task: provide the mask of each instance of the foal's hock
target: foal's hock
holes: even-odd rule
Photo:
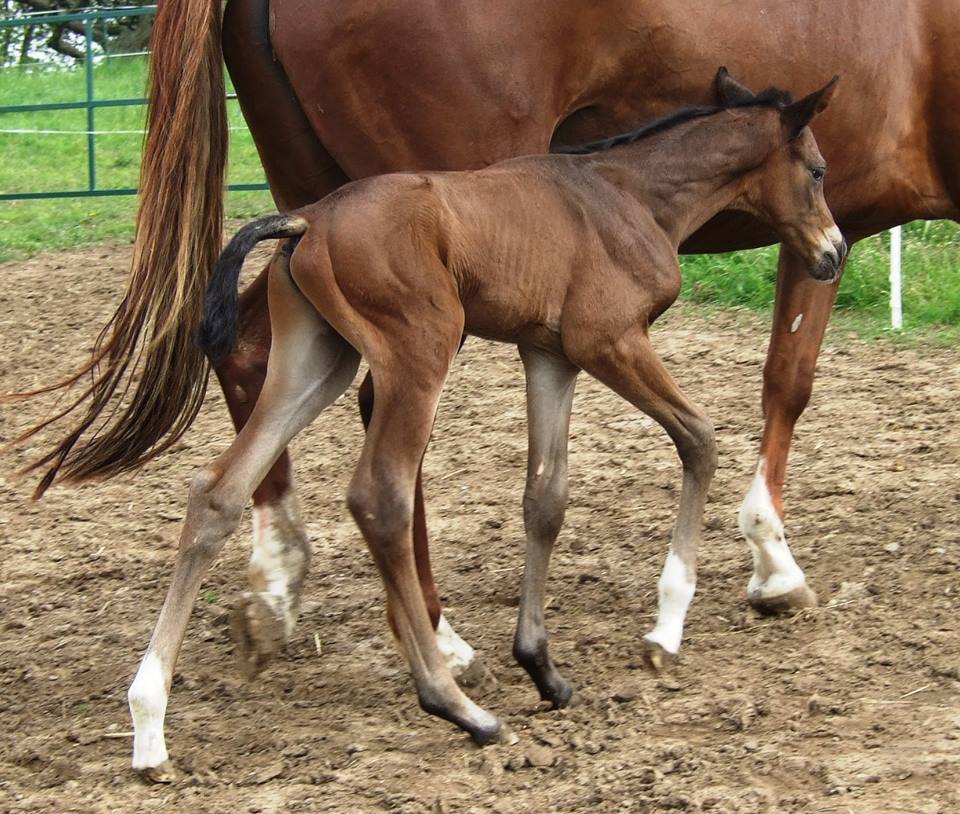
[[[584,369],[660,423],[675,443],[684,470],[678,515],[660,581],[658,622],[642,639],[649,664],[656,669],[679,651],[685,615],[695,590],[695,553],[717,450],[707,416],[681,393],[650,344],[649,326],[676,298],[681,280],[676,255],[679,244],[720,210],[741,209],[763,219],[806,264],[812,277],[829,282],[837,275],[846,248],[822,197],[825,163],[807,124],[827,104],[835,82],[794,104],[779,90],[735,99],[729,108],[686,108],[628,134],[557,155],[514,159],[477,172],[396,174],[355,182],[312,206],[248,224],[223,252],[212,279],[198,338],[214,359],[231,350],[237,330],[237,282],[244,255],[262,238],[287,237],[270,265],[269,296],[273,340],[266,381],[250,420],[227,451],[197,475],[193,482],[173,580],[150,645],[129,695],[135,726],[134,767],[159,772],[167,759],[162,722],[174,663],[201,577],[234,527],[253,490],[289,441],[347,388],[363,355],[370,367],[377,394],[367,436],[347,500],[384,580],[390,624],[413,675],[422,708],[459,725],[481,745],[504,737],[502,722],[472,702],[457,686],[440,652],[418,579],[412,543],[414,488],[445,378],[463,333],[518,345],[527,378],[530,443],[524,513],[528,549],[513,653],[535,682],[542,697],[558,707],[570,702],[574,690],[550,659],[544,622],[545,581],[551,551],[562,524],[567,496],[567,437],[576,377]]]

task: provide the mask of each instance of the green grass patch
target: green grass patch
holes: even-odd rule
[[[960,323],[960,226],[949,221],[913,222],[904,228],[902,262],[904,323],[908,333],[918,328],[940,332],[947,341],[957,336]],[[769,311],[774,301],[777,261],[777,247],[765,248],[720,255],[683,256],[683,297],[694,302],[744,306]],[[835,311],[852,317],[848,321],[861,333],[882,333],[889,324],[889,233],[881,233],[858,243],[852,251],[838,294]]]
[[[60,249],[107,240],[132,240],[136,207],[135,196],[0,202],[0,263],[45,250]],[[84,133],[0,133],[0,192],[34,192],[85,189],[88,183],[88,139]],[[96,180],[98,188],[137,187],[145,112],[144,106],[96,109],[93,130],[111,132],[95,136]],[[83,66],[47,68],[41,65],[9,68],[0,71],[0,106],[80,101],[86,98],[86,79]],[[95,99],[144,98],[148,70],[144,57],[119,57],[101,61],[94,69]],[[227,102],[230,141],[228,177],[229,183],[260,183],[265,179],[255,148],[236,101]],[[84,109],[0,114],[0,131],[17,130],[87,131],[87,115]],[[274,210],[269,192],[229,192],[226,199],[227,217],[246,219]]]

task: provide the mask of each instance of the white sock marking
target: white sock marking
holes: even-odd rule
[[[271,604],[282,615],[287,638],[293,633],[296,621],[297,597],[291,595],[291,585],[299,581],[304,568],[305,553],[301,548],[298,540],[285,540],[278,530],[292,525],[301,526],[294,493],[290,492],[275,503],[253,507],[253,544],[249,569],[262,574],[266,591],[270,594]]]
[[[476,657],[475,650],[454,631],[442,614],[436,630],[438,646],[446,661],[448,666],[455,677],[461,674],[472,665]]]
[[[667,556],[658,584],[659,600],[657,621],[653,630],[643,637],[658,644],[671,654],[676,654],[679,650],[682,638],[685,617],[695,592],[695,581],[691,579],[687,567],[678,555],[671,551]]]
[[[740,509],[739,516],[739,527],[753,554],[754,571],[748,586],[748,594],[764,598],[778,597],[805,585],[805,575],[793,558],[786,541],[783,524],[773,505],[766,483],[765,474],[766,463],[762,459],[758,466],[753,483]]]
[[[157,767],[169,758],[165,742],[163,725],[167,701],[166,679],[160,659],[155,653],[148,651],[141,663],[135,678],[128,691],[128,701],[134,725],[134,741],[132,765],[136,770]]]

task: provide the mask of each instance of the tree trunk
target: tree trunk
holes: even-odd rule
[[[27,64],[29,60],[29,54],[32,43],[34,31],[34,25],[27,25],[24,30],[23,39],[20,52],[19,63],[21,65]]]

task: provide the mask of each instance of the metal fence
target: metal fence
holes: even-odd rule
[[[0,30],[16,27],[27,27],[42,24],[58,24],[81,21],[84,29],[84,62],[86,98],[74,101],[38,104],[0,105],[0,114],[18,114],[62,110],[86,110],[86,131],[78,131],[86,136],[87,172],[87,188],[49,191],[0,192],[0,201],[128,195],[137,194],[138,190],[132,187],[100,187],[97,183],[96,144],[96,110],[105,108],[145,106],[148,101],[144,97],[101,99],[96,98],[94,75],[95,52],[94,45],[94,26],[98,21],[155,15],[157,5],[108,9],[90,9],[67,13],[38,13],[0,20]],[[267,183],[240,183],[228,185],[228,189],[233,191],[268,190]],[[236,99],[235,94],[228,94],[227,99]]]

